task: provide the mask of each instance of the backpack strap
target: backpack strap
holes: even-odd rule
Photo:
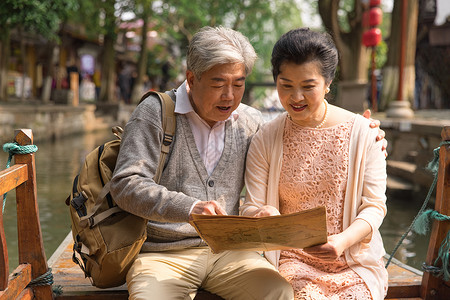
[[[154,177],[155,182],[159,183],[162,173],[166,158],[169,152],[171,143],[173,142],[176,126],[176,120],[174,111],[175,105],[171,97],[165,93],[153,91],[149,91],[141,99],[139,103],[151,95],[156,95],[161,102],[162,114],[162,123],[164,134],[161,150],[161,154],[157,170]],[[95,201],[96,204],[89,214],[81,218],[80,223],[82,227],[90,226],[91,228],[104,220],[113,214],[122,211],[117,206],[113,206],[109,209],[95,216],[94,215],[102,204],[101,200],[109,195],[110,187],[110,182],[107,182],[103,187]]]
[[[173,142],[173,138],[175,133],[176,125],[176,120],[174,111],[175,105],[173,101],[170,96],[165,93],[153,91],[150,91],[142,97],[141,101],[151,95],[157,95],[161,102],[162,112],[162,124],[164,132],[163,142],[161,148],[161,154],[158,167],[154,177],[155,182],[159,183],[162,173],[166,158],[169,152],[171,143]]]

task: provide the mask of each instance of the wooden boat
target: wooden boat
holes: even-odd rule
[[[0,300],[7,299],[52,299],[67,300],[71,299],[104,300],[128,299],[128,293],[125,285],[119,287],[107,289],[99,289],[92,286],[88,278],[85,278],[81,270],[72,260],[72,237],[70,233],[47,262],[45,255],[38,214],[34,154],[15,154],[15,166],[0,172],[0,196],[16,187],[18,231],[19,265],[11,274],[8,269],[8,260],[2,216],[0,213]],[[386,299],[450,299],[450,284],[437,277],[422,272],[393,259],[388,267],[389,277],[389,287]],[[439,169],[436,196],[435,210],[444,215],[450,215],[450,146],[441,146],[440,153]],[[450,222],[442,222],[434,221],[426,261],[427,265],[432,265],[438,255],[438,251],[441,242],[450,229]],[[18,130],[15,134],[15,141],[20,145],[28,145],[33,144],[32,130]],[[50,270],[53,275],[53,285],[29,285],[33,280]],[[217,300],[221,298],[204,291],[199,291],[194,299],[199,300]],[[442,129],[442,139],[450,142],[450,126]]]

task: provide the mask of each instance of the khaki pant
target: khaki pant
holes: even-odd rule
[[[236,299],[249,300],[254,299],[258,300],[267,299],[276,300],[293,299],[293,292],[290,285],[265,258],[252,251],[227,251],[214,255],[209,248],[204,247],[160,252],[140,253],[127,275],[127,282],[130,299],[150,299],[165,300],[176,299],[187,300],[194,299],[198,288],[202,288],[227,300]]]

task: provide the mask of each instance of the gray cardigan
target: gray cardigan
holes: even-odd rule
[[[203,201],[217,200],[230,215],[238,215],[239,197],[242,189],[246,155],[251,138],[263,123],[261,112],[242,103],[237,110],[239,116],[236,120],[232,118],[225,123],[225,143],[222,155],[212,174],[208,174],[196,146],[193,133],[185,115],[176,115],[176,132],[160,183],[156,184],[153,179],[158,163],[163,133],[161,122],[161,107],[158,100],[151,95],[137,107],[126,125],[116,166],[111,183],[111,195],[120,208],[150,220],[147,227],[147,240],[142,248],[143,252],[160,251],[205,245],[188,221],[190,208],[197,199]],[[175,95],[172,91],[168,93],[175,102]]]

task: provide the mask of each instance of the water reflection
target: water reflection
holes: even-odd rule
[[[406,232],[411,223],[423,204],[426,198],[427,190],[417,190],[415,191],[409,191],[400,193],[396,193],[388,191],[387,196],[388,198],[387,203],[388,211],[380,230],[382,235],[386,251],[390,255],[402,237]],[[428,248],[429,234],[425,235],[420,235],[411,230],[407,235],[398,249],[394,257],[407,264],[421,270],[422,264],[425,260]],[[429,202],[427,208],[434,208],[434,197]]]
[[[73,177],[77,174],[86,155],[98,145],[115,137],[108,131],[99,132],[65,138],[52,142],[37,143],[39,149],[36,155],[36,159],[38,195],[38,201],[42,232],[47,258],[49,258],[70,230],[70,219],[68,207],[64,203],[71,189]],[[412,191],[408,194],[388,194],[388,213],[380,229],[387,253],[390,254],[420,208],[425,198],[425,194]],[[429,237],[421,236],[411,232],[407,237],[397,252],[395,257],[404,262],[419,269],[425,259]],[[11,269],[18,265],[17,250],[17,239],[15,197],[14,192],[9,192],[4,215],[4,219]],[[0,162],[1,170],[5,168],[8,155],[3,152],[0,156]]]

